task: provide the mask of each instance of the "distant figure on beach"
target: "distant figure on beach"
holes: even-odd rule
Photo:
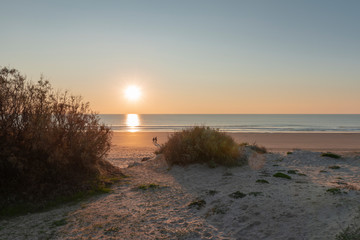
[[[155,138],[154,136],[152,140],[154,144],[157,144],[157,136]]]

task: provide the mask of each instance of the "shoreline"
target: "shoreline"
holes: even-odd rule
[[[356,152],[360,152],[360,133],[235,133],[227,132],[237,143],[247,142],[251,144],[255,143],[261,146],[265,146],[269,151],[278,152],[282,152],[291,151],[295,149],[314,151],[348,152],[346,153]],[[156,149],[152,142],[153,137],[157,136],[159,145],[166,142],[168,138],[173,132],[113,132],[112,145],[133,148],[151,148]]]

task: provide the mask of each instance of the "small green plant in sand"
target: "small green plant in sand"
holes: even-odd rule
[[[336,194],[341,194],[342,193],[340,189],[338,188],[330,188],[325,191],[331,193],[335,195]]]
[[[153,189],[157,189],[161,186],[160,185],[152,183],[150,184],[145,184],[138,186],[138,189],[143,190]]]
[[[299,170],[288,170],[287,173],[290,174],[297,174],[297,171]]]
[[[55,221],[52,223],[52,227],[57,227],[62,226],[67,224],[67,222],[65,218],[63,219],[62,219]]]
[[[289,155],[293,154],[293,152],[287,152],[287,155]]]
[[[328,153],[322,153],[321,156],[326,157],[337,159],[341,158],[341,156],[330,152],[326,152]]]
[[[255,183],[260,183],[265,184],[263,183],[268,184],[270,183],[266,180],[264,179],[259,179],[255,181],[257,182]]]
[[[342,231],[336,235],[335,239],[338,240],[359,240],[360,238],[360,214],[354,218],[352,223],[344,229],[342,229]],[[360,212],[360,207],[359,210]]]
[[[206,192],[208,193],[207,194],[211,196],[213,196],[218,193],[220,193],[218,191],[214,190],[210,190]]]
[[[335,239],[338,240],[359,240],[360,238],[360,226],[358,225],[352,225],[350,226],[349,226],[343,230],[338,234],[337,234]]]
[[[333,166],[329,166],[330,169],[340,169],[340,166],[334,165]]]
[[[162,145],[158,152],[163,153],[166,160],[170,165],[187,165],[197,163],[205,163],[212,167],[217,165],[232,166],[239,166],[247,163],[246,157],[240,153],[239,146],[232,137],[218,130],[203,126],[195,126],[175,133],[171,135],[166,143]]]
[[[268,153],[267,152],[267,150],[264,146],[260,146],[255,143],[257,142],[252,143],[254,144],[249,144],[248,142],[244,142],[238,145],[241,147],[247,147],[256,152],[260,154]]]
[[[318,172],[323,173],[327,173],[327,171],[325,170],[321,170]]]
[[[258,197],[256,196],[261,196],[264,194],[261,192],[249,192],[248,194],[249,196],[253,196]]]
[[[302,173],[297,173],[298,176],[308,176],[306,174]]]
[[[293,179],[288,175],[283,173],[277,172],[279,173],[276,173],[272,176],[274,177],[288,179]]]
[[[188,206],[190,208],[197,208],[195,209],[199,210],[204,207],[205,207],[206,203],[206,201],[202,199],[195,199],[195,200],[191,202]]]
[[[228,207],[224,204],[218,204],[216,205],[210,209],[209,209],[205,215],[205,218],[207,218],[211,216],[221,214],[225,214],[229,211],[229,207]]]
[[[229,193],[229,197],[237,199],[239,198],[243,198],[247,195],[246,194],[239,191],[235,191],[237,192],[234,192],[230,194]]]

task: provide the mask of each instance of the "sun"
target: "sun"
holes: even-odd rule
[[[138,100],[141,96],[141,93],[140,88],[134,85],[132,86],[128,86],[125,90],[125,97],[129,100],[134,101]]]

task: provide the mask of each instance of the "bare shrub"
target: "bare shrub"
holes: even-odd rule
[[[100,166],[107,166],[102,160],[110,148],[111,133],[109,128],[101,124],[98,116],[90,110],[88,103],[84,103],[80,97],[71,95],[67,92],[55,92],[48,81],[42,78],[36,83],[30,82],[15,69],[1,68],[0,73],[0,186],[1,196],[15,192],[33,196],[39,196],[52,194],[57,191],[59,192],[70,191],[84,185],[84,181],[90,183],[100,175]]]
[[[232,166],[244,164],[244,158],[240,156],[239,147],[232,137],[218,130],[207,127],[202,127],[196,126],[191,128],[182,130],[171,135],[166,143],[160,147],[159,153],[163,153],[167,162],[171,165],[177,164],[180,165],[186,165],[196,163],[206,163],[210,166],[217,164],[221,165]]]

